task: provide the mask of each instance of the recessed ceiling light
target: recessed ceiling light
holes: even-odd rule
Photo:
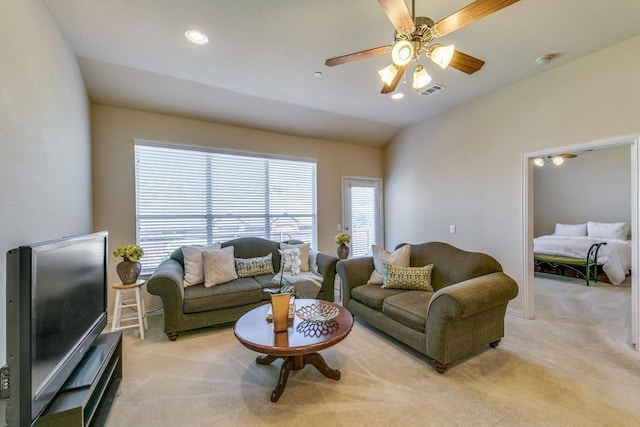
[[[187,30],[185,33],[185,37],[190,41],[196,44],[202,45],[206,45],[208,42],[208,37],[203,33],[197,30]]]
[[[319,71],[315,71],[317,72],[314,72],[314,76],[319,78],[320,77],[324,76],[323,75],[323,73]]]
[[[556,56],[552,54],[548,54],[546,55],[545,55],[536,59],[535,62],[536,65],[541,66],[546,64],[552,60],[552,59]]]
[[[399,93],[395,93],[390,97],[394,100],[398,100],[403,98],[404,97],[404,93],[398,92]]]

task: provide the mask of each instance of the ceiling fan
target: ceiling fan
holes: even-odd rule
[[[385,94],[393,92],[402,78],[409,63],[414,60],[416,64],[413,74],[413,89],[420,90],[427,86],[431,79],[423,66],[417,62],[422,53],[444,69],[450,66],[468,74],[474,73],[482,68],[484,61],[456,50],[453,45],[445,46],[438,44],[431,44],[434,39],[451,33],[463,27],[514,3],[520,0],[477,0],[447,17],[435,23],[432,19],[425,17],[415,17],[415,0],[412,0],[412,14],[403,0],[378,0],[383,9],[396,31],[393,45],[386,45],[325,60],[325,65],[333,66],[381,55],[390,52],[393,63],[378,72],[384,84],[381,93]]]

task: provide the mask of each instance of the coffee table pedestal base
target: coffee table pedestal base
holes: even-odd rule
[[[286,385],[290,371],[296,371],[301,369],[308,364],[312,365],[320,372],[327,377],[335,380],[339,380],[341,375],[339,370],[331,369],[326,363],[322,356],[318,352],[309,354],[292,356],[283,356],[261,355],[256,358],[256,363],[262,365],[268,365],[280,358],[284,360],[281,367],[278,382],[271,395],[271,402],[277,402],[281,396]]]

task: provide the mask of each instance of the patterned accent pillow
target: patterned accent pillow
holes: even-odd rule
[[[272,261],[272,252],[267,255],[262,257],[250,258],[246,259],[240,258],[235,258],[235,267],[239,278],[248,277],[252,277],[264,274],[272,274],[274,273]]]
[[[392,289],[421,290],[433,292],[431,284],[431,275],[433,268],[433,264],[421,267],[405,267],[388,264],[384,264],[383,284],[381,288]]]

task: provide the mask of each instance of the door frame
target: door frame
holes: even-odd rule
[[[631,134],[633,135],[622,136],[579,144],[523,154],[523,211],[522,240],[524,244],[522,253],[523,301],[523,314],[526,319],[535,319],[533,252],[533,164],[532,159],[543,156],[554,155],[566,152],[619,147],[629,145],[631,154],[631,226],[632,267],[631,271],[632,325],[632,342],[635,346],[636,351],[640,351],[638,344],[640,336],[640,316],[638,316],[638,308],[640,304],[640,292],[638,292],[638,254],[640,254],[640,240],[637,235],[640,231],[638,198],[638,190],[640,186],[638,168],[640,161],[638,146],[640,139],[640,134]]]
[[[380,246],[384,248],[385,237],[384,214],[384,204],[383,179],[374,177],[352,176],[343,176],[341,178],[342,202],[342,214],[340,231],[344,232],[346,221],[348,216],[347,209],[347,195],[346,186],[348,181],[360,181],[373,182],[377,183],[379,189],[379,193],[378,220],[378,226],[380,238]],[[349,234],[352,235],[352,230],[349,230]]]

